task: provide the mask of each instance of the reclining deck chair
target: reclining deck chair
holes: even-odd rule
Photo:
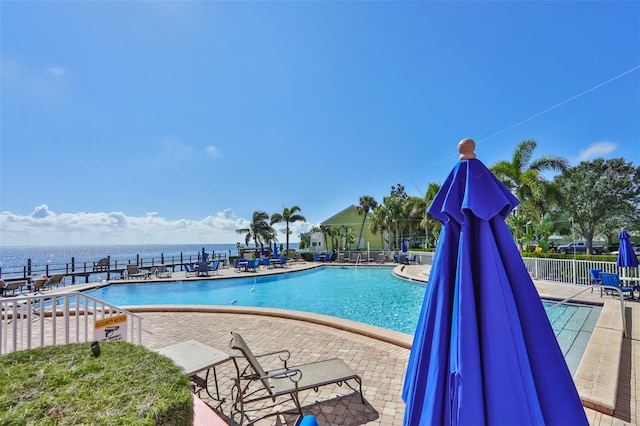
[[[242,355],[235,355],[231,357],[236,368],[237,374],[232,392],[231,420],[235,421],[234,416],[238,411],[240,415],[239,425],[246,419],[251,423],[261,419],[278,413],[271,412],[256,419],[249,419],[246,413],[276,407],[276,397],[286,396],[293,401],[300,415],[303,416],[299,398],[299,392],[310,389],[317,391],[320,386],[332,384],[340,385],[344,383],[355,391],[359,391],[363,405],[364,401],[361,378],[342,360],[337,358],[291,367],[286,366],[291,353],[287,350],[282,350],[254,355],[243,339],[238,333],[232,332],[230,348],[241,351]],[[283,363],[283,368],[271,371],[265,371],[258,361],[258,358],[277,355]],[[275,405],[246,410],[245,404],[260,401],[270,399]],[[245,358],[247,365],[241,369],[239,359]],[[354,380],[358,385],[358,390],[349,384],[348,380]]]
[[[608,273],[600,273],[600,278],[604,287],[606,292],[606,287],[610,288],[615,287],[619,289],[624,297],[625,294],[628,294],[629,298],[634,299],[633,288],[629,286],[622,285],[618,274]]]
[[[188,277],[191,275],[192,276],[197,276],[198,272],[196,267],[191,263],[184,263],[183,265],[185,272],[185,276]]]

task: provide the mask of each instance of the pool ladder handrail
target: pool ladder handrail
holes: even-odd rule
[[[601,289],[605,289],[619,292],[618,293],[620,298],[621,315],[624,337],[628,337],[626,323],[625,309],[624,298],[623,293],[621,289],[617,287],[604,285],[596,285],[590,284],[583,289],[577,293],[562,300],[545,309],[547,312],[561,305],[566,303],[574,298],[579,295],[590,289],[593,291],[594,288]]]

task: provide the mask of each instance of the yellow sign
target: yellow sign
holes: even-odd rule
[[[99,341],[126,340],[127,328],[127,314],[121,314],[111,317],[94,321],[94,339]]]
[[[119,324],[126,322],[126,314],[122,314],[107,318],[100,320],[96,320],[94,326],[95,329],[98,329]]]

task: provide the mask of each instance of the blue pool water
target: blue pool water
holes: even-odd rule
[[[198,281],[168,282],[148,284],[124,284],[114,285],[86,292],[92,296],[115,305],[124,306],[166,304],[211,305],[227,305],[278,308],[318,313],[361,322],[413,335],[418,320],[426,286],[392,277],[390,268],[341,268],[325,267],[301,272],[258,277]],[[552,303],[544,302],[551,323],[571,371],[575,371],[600,312],[600,307],[585,305],[564,305],[550,309]]]
[[[391,268],[331,268],[314,268],[301,272],[258,277],[197,281],[170,282],[153,284],[126,284],[114,285],[86,292],[91,296],[118,306],[166,304],[210,305],[227,305],[277,308],[304,311],[344,318],[410,334],[414,333],[420,311],[425,290],[424,284],[411,283],[391,276]]]

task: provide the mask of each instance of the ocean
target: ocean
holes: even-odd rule
[[[203,248],[208,256],[226,253],[226,257],[239,255],[237,245],[233,244],[181,244],[159,245],[94,245],[82,246],[78,245],[50,246],[14,246],[0,247],[0,277],[11,277],[22,276],[30,259],[32,275],[42,273],[46,271],[64,271],[67,265],[71,265],[72,257],[77,268],[81,268],[86,262],[88,269],[92,269],[93,263],[104,257],[110,256],[112,262],[116,260],[119,264],[134,263],[138,257],[148,264],[154,259],[157,265],[162,255],[166,259],[179,259],[182,253],[184,259],[197,259]],[[298,249],[298,243],[289,243],[290,249]]]

